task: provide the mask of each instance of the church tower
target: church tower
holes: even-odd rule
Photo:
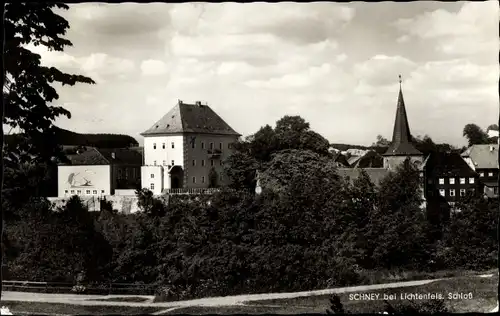
[[[419,165],[423,162],[423,154],[418,150],[417,150],[413,144],[408,122],[401,86],[401,74],[399,78],[400,87],[397,105],[397,108],[394,126],[392,141],[388,149],[384,155],[384,168],[392,170],[396,168],[400,164],[408,157],[410,157],[411,161]]]

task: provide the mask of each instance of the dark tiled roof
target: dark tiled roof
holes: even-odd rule
[[[336,170],[341,177],[348,177],[350,181],[353,181],[359,177],[361,173],[360,174],[361,170],[363,170],[367,173],[373,183],[378,186],[383,178],[387,176],[390,172],[388,169],[382,168],[365,168],[361,169],[357,168],[340,168]]]
[[[350,167],[359,168],[382,168],[383,166],[383,157],[374,151],[369,151],[358,160]]]
[[[73,154],[67,156],[69,160],[71,165],[107,165],[111,163],[95,148],[91,147],[87,147],[87,149],[81,153]]]
[[[107,160],[116,164],[138,165],[142,165],[142,155],[138,151],[124,148],[125,149],[100,149],[98,150]],[[112,157],[114,153],[114,158]]]
[[[459,154],[455,153],[431,153],[427,159],[424,166],[424,170],[429,174],[444,175],[455,175],[468,176],[472,177],[477,176],[477,173],[473,170],[470,167],[462,158]]]
[[[500,167],[498,163],[499,161],[498,153],[499,148],[499,144],[492,144],[490,145],[474,145],[468,148],[461,156],[464,157],[469,157],[472,161],[477,169],[492,169]]]
[[[397,108],[394,126],[392,142],[388,149],[384,155],[421,155],[422,153],[414,147],[414,146],[411,142],[412,139],[409,127],[405,105],[403,95],[400,88],[398,99]]]
[[[199,103],[195,104],[188,104],[178,101],[180,102],[150,128],[141,134],[142,136],[164,134],[193,133],[228,135],[241,136],[235,131],[218,115],[207,105],[203,105]]]
[[[66,157],[69,159],[71,165],[108,165],[112,163],[119,164],[123,164],[142,165],[142,156],[139,152],[129,149],[97,149],[93,147],[88,147],[85,151],[75,154],[71,154]],[[112,157],[114,152],[114,158]]]

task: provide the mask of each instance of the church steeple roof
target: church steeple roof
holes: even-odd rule
[[[392,141],[387,151],[384,155],[422,155],[422,153],[414,147],[409,127],[405,105],[401,87],[401,76],[399,76],[400,87],[399,91],[396,114],[393,133]]]

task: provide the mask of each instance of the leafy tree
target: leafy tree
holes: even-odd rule
[[[419,171],[407,158],[404,163],[382,180],[378,192],[376,210],[370,214],[370,222],[365,231],[367,246],[366,250],[376,265],[387,268],[406,267],[421,268],[427,262],[429,254],[427,249],[426,222],[424,211],[420,208],[423,202],[421,192],[421,180],[419,176]]]
[[[167,208],[163,201],[153,196],[153,192],[146,188],[140,190],[136,190],[136,195],[138,199],[137,203],[139,208],[146,214],[155,217],[160,216],[164,216]]]
[[[490,125],[489,125],[486,131],[487,132],[491,130],[498,131],[499,129],[499,128],[498,124],[492,124]]]
[[[467,138],[469,146],[477,144],[488,144],[488,137],[487,133],[483,131],[480,127],[475,124],[468,124],[464,127],[463,132],[463,136]]]
[[[390,145],[390,141],[382,136],[383,135],[379,135],[377,136],[377,140],[376,142],[372,144],[372,146],[377,147],[388,147]]]

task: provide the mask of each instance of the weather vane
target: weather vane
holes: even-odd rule
[[[399,80],[400,86],[401,88],[402,78],[401,80],[401,75],[399,75]]]

